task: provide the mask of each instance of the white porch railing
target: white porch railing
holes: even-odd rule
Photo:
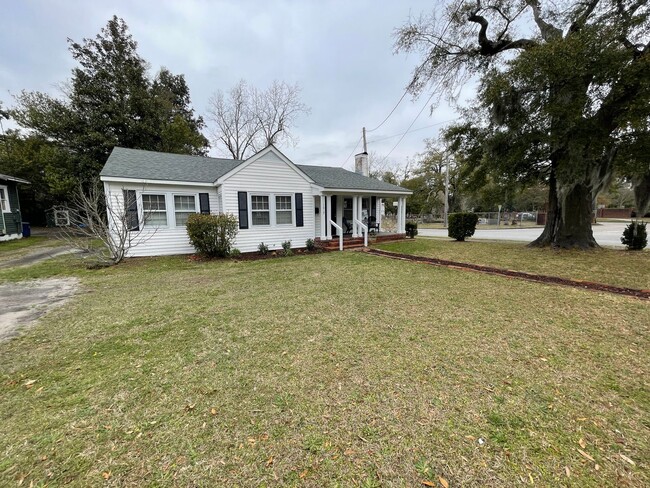
[[[364,247],[368,247],[368,226],[364,224],[364,223],[357,219],[354,219],[355,222],[357,226],[359,226],[362,230],[364,237]]]
[[[338,230],[339,244],[339,250],[343,252],[343,231],[342,227],[337,224],[337,223],[330,219],[329,224],[333,226]]]

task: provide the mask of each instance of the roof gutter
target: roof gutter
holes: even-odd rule
[[[322,192],[326,193],[349,194],[361,194],[384,195],[412,195],[413,191],[405,189],[400,191],[401,190],[376,190],[354,189],[346,188],[348,189],[335,188],[331,188],[323,187]]]
[[[148,184],[157,185],[175,185],[192,186],[213,187],[217,186],[217,183],[187,181],[167,180],[144,179],[108,176],[104,175],[100,175],[100,180],[106,182],[139,184],[144,185]]]

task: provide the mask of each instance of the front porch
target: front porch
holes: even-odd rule
[[[402,194],[393,194],[370,192],[365,193],[341,192],[330,192],[324,191],[319,195],[314,197],[315,219],[315,235],[317,239],[324,243],[326,248],[338,249],[357,247],[362,247],[370,241],[399,239],[405,237],[406,209],[406,196]],[[385,217],[385,209],[387,205],[396,210],[395,216]]]
[[[370,245],[381,242],[393,241],[407,238],[405,234],[399,234],[388,232],[382,232],[384,233],[370,234],[368,240],[368,245]],[[354,237],[347,235],[343,237],[343,250],[352,249],[365,248],[364,237]],[[340,250],[340,241],[337,235],[331,240],[327,240],[321,241],[320,237],[315,239],[321,243],[324,250]]]

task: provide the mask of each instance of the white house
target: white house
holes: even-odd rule
[[[369,231],[383,232],[381,220],[382,198],[397,199],[397,225],[391,232],[397,237],[405,233],[406,197],[413,192],[404,188],[368,177],[368,155],[362,152],[355,157],[356,173],[337,167],[296,165],[272,145],[243,161],[172,154],[115,147],[100,174],[109,206],[115,211],[125,211],[132,216],[129,226],[138,232],[138,243],[128,251],[130,256],[146,256],[191,253],[195,252],[187,236],[185,225],[189,213],[232,213],[238,217],[239,229],[234,246],[243,252],[256,251],[262,241],[272,249],[279,249],[284,241],[290,240],[293,247],[304,247],[307,239],[332,240],[344,235],[354,238],[367,236]]]

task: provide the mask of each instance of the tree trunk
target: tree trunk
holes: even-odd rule
[[[591,226],[593,217],[593,189],[585,184],[576,184],[566,188],[559,186],[553,169],[549,181],[549,203],[545,227],[542,233],[530,246],[535,247],[544,247],[549,246],[555,248],[569,249],[573,248],[590,249],[599,247],[594,238]]]

